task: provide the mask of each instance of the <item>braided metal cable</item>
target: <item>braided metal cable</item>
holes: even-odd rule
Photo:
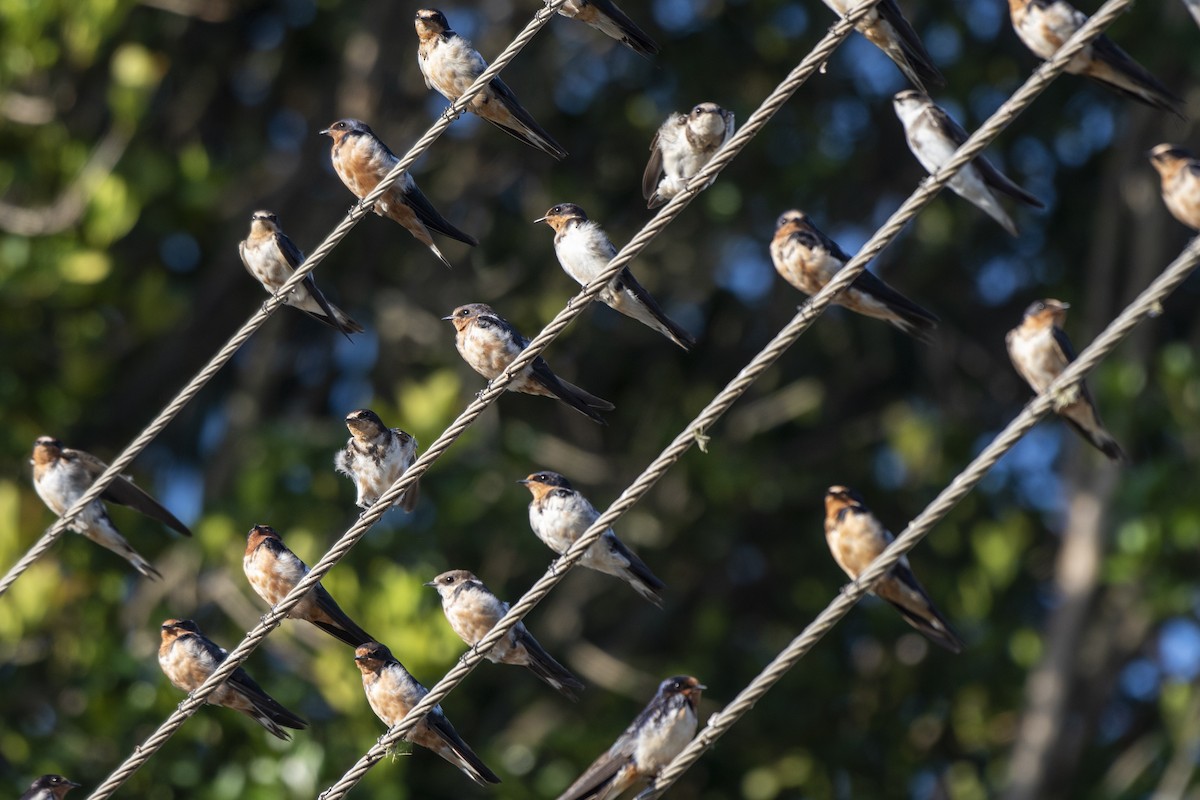
[[[1054,409],[1057,402],[1095,366],[1123,341],[1142,320],[1161,314],[1161,304],[1200,264],[1200,237],[1195,237],[1189,245],[1079,356],[1045,391],[1027,404],[1019,415],[915,518],[883,553],[833,600],[766,668],[721,711],[711,716],[705,727],[679,755],[659,774],[653,786],[638,795],[638,800],[648,800],[660,796],[707,750],[761,699],[894,565],[919,543],[1025,434]]]
[[[372,191],[356,204],[342,221],[303,262],[273,296],[227,342],[222,348],[155,418],[117,457],[89,488],[42,536],[0,580],[0,596],[7,592],[19,577],[48,550],[85,508],[100,497],[110,484],[166,427],[283,303],[293,289],[322,262],[360,220],[372,210],[376,202],[464,111],[470,100],[507,66],[567,0],[548,0],[547,5],[536,13],[527,25],[500,55],[443,114],[410,149]]]
[[[693,444],[705,440],[704,431],[726,411],[766,369],[770,367],[865,268],[866,264],[887,246],[903,228],[963,166],[976,156],[1063,71],[1069,60],[1129,6],[1133,0],[1111,0],[987,120],[936,174],[928,178],[819,293],[806,302],[794,318],[715,398],[522,597],[490,632],[458,661],[400,723],[389,730],[342,778],[320,795],[320,800],[339,800],[401,739],[437,704],[464,679],[506,633],[542,600],[584,553],[624,512],[634,505]],[[654,224],[677,204],[683,204],[736,154],[727,152],[745,144],[738,137],[751,138],[783,102],[773,102],[811,59],[818,68],[829,57],[822,46],[836,35],[844,38],[848,26],[866,12],[861,5],[837,25],[750,118],[747,123],[689,184],[687,190],[664,207],[662,212],[624,247],[604,272],[534,339],[530,349],[544,338],[551,339],[573,316],[575,301],[593,297],[633,257],[625,258],[626,252],[658,231]],[[507,377],[530,361],[518,359],[501,378]],[[797,89],[806,76],[798,78]]]

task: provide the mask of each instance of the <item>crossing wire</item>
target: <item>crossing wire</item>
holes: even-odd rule
[[[340,780],[320,795],[320,800],[339,800],[404,736],[482,661],[493,646],[560,581],[586,550],[654,485],[661,476],[695,443],[703,445],[706,430],[737,400],[761,373],[775,362],[872,260],[963,166],[976,156],[1063,71],[1068,62],[1131,4],[1133,0],[1110,0],[1042,66],[967,140],[935,175],[929,177],[818,294],[805,303],[790,323],[738,374],[652,463],[480,641],[457,662],[400,723],[390,729]],[[846,32],[841,25],[835,26],[810,55],[760,107],[761,113],[812,59],[819,67],[828,56],[821,47],[830,39]],[[732,141],[689,184],[686,197],[674,198],[684,202],[724,165]],[[606,285],[623,264],[624,249],[593,284]],[[951,506],[938,506],[939,515],[928,522],[930,528]],[[858,20],[859,6],[844,20]],[[752,135],[749,122],[738,133]],[[811,73],[805,73],[788,95]],[[962,476],[950,485],[958,487]]]

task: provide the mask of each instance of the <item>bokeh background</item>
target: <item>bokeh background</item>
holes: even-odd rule
[[[481,246],[438,240],[455,267],[449,272],[397,225],[372,215],[316,271],[325,293],[369,328],[351,342],[284,307],[135,463],[130,473],[194,528],[193,541],[119,508],[116,523],[167,578],[150,583],[109,552],[68,535],[0,601],[0,783],[11,796],[48,770],[96,786],[182,699],[155,662],[161,619],[190,616],[228,648],[266,611],[240,572],[246,531],[271,523],[311,563],[357,518],[352,484],[331,470],[346,412],[365,405],[429,443],[484,384],[458,359],[444,315],[463,302],[485,301],[531,336],[577,291],[555,262],[549,229],[530,223],[556,201],[579,202],[619,246],[649,219],[638,190],[650,138],[666,114],[712,99],[745,118],[835,20],[818,0],[628,0],[622,5],[663,48],[646,60],[583,25],[558,17],[503,74],[525,104],[571,154],[560,164],[470,117],[458,120],[413,171],[431,202]],[[353,796],[552,798],[623,730],[665,675],[691,672],[708,684],[702,719],[728,701],[845,583],[822,541],[823,490],[834,482],[853,486],[898,531],[1030,398],[1005,355],[1003,337],[1030,301],[1050,295],[1073,304],[1067,330],[1081,347],[1181,249],[1188,235],[1163,209],[1145,151],[1162,140],[1200,146],[1196,128],[1066,75],[987,150],[990,158],[1048,204],[1044,214],[1017,209],[1018,239],[947,191],[871,268],[944,320],[933,345],[922,346],[884,324],[833,309],[712,429],[708,453],[692,450],[617,527],[669,587],[661,612],[610,577],[576,571],[527,620],[544,645],[589,684],[579,704],[568,704],[522,669],[484,664],[443,704],[450,720],[505,782],[486,793],[426,750],[380,763]],[[111,459],[266,298],[237,259],[251,211],[270,208],[300,247],[312,250],[352,204],[316,132],[341,116],[361,117],[402,153],[446,106],[420,80],[410,1],[18,0],[0,5],[0,448],[0,565],[10,566],[53,520],[29,484],[28,451],[40,433]],[[677,786],[675,798],[1178,797],[1190,791],[1200,735],[1197,456],[1200,444],[1199,284],[1191,280],[1090,378],[1106,421],[1134,462],[1114,469],[1056,420],[1040,424],[911,556],[916,572],[970,645],[960,657],[931,649],[884,603],[866,600]],[[540,467],[564,472],[602,509],[793,314],[802,297],[775,275],[766,248],[778,213],[797,206],[852,253],[925,174],[907,149],[889,97],[906,86],[898,70],[855,34],[723,174],[632,266],[639,278],[701,342],[691,353],[597,304],[546,351],[557,372],[617,404],[605,428],[547,400],[507,394],[429,471],[415,513],[391,512],[324,582],[341,604],[429,686],[463,653],[425,581],[446,568],[468,568],[512,600],[547,568],[551,554],[529,531],[522,477]],[[308,798],[340,776],[384,729],[367,706],[349,649],[309,626],[287,621],[246,664],[267,690],[313,723],[286,744],[229,710],[204,708],[124,787],[123,797],[162,798]],[[971,130],[1038,64],[1017,40],[999,0],[936,0],[903,4],[950,84],[935,97]],[[1200,113],[1200,33],[1180,2],[1140,3],[1110,34]],[[532,0],[444,4],[452,25],[494,58],[538,6]]]

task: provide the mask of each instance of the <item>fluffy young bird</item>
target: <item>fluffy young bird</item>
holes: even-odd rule
[[[702,169],[733,134],[735,121],[733,113],[712,102],[704,102],[697,105],[688,113],[672,113],[657,131],[650,145],[650,157],[643,174],[642,190],[648,207],[652,209],[665,204],[685,189],[689,181]]]
[[[400,479],[417,458],[418,441],[400,428],[387,428],[377,414],[369,409],[357,409],[346,416],[345,423],[351,434],[345,446],[335,457],[335,470],[353,479],[357,490],[356,505],[365,509],[373,505],[385,491]],[[419,483],[413,483],[403,493],[397,503],[405,512],[411,512],[415,507],[419,494]]]

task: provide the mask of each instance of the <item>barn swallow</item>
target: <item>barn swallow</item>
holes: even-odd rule
[[[539,471],[517,482],[526,486],[533,498],[529,506],[530,525],[534,533],[555,552],[561,555],[566,552],[595,521],[600,515],[588,500],[572,486],[564,476],[550,471]],[[578,565],[614,576],[630,584],[642,597],[658,606],[662,606],[661,592],[666,585],[650,571],[648,566],[621,541],[610,527],[600,536],[578,561]]]
[[[465,361],[477,372],[490,381],[500,375],[528,345],[530,341],[486,304],[476,303],[458,307],[443,320],[452,322],[456,330],[456,348]],[[606,424],[598,412],[611,410],[615,407],[610,402],[594,396],[556,376],[542,357],[539,356],[508,384],[507,390],[534,395],[556,398],[600,424]]]
[[[390,728],[398,725],[428,692],[404,667],[385,646],[376,642],[367,642],[356,649],[354,659],[362,675],[365,694],[374,713]],[[452,726],[438,704],[405,737],[408,741],[431,750],[457,767],[480,786],[501,783],[499,779],[470,748]]]
[[[641,55],[648,57],[655,55],[659,52],[659,46],[610,0],[568,0],[557,10],[560,15],[581,21],[610,37],[619,41]]]
[[[735,121],[733,113],[712,102],[704,102],[697,105],[688,113],[672,113],[657,131],[650,145],[650,157],[644,171],[642,189],[648,208],[652,209],[663,205],[683,191],[691,179],[702,169],[733,134]]]
[[[280,603],[310,571],[308,566],[287,547],[274,529],[265,525],[256,525],[249,532],[243,560],[243,568],[250,585],[261,598],[273,607]],[[307,621],[354,648],[374,639],[345,614],[325,588],[319,583],[287,613],[288,617]]]
[[[456,101],[487,68],[487,62],[472,46],[470,42],[451,29],[445,15],[436,9],[421,9],[416,12],[415,27],[419,41],[418,63],[427,87],[436,91],[452,102]],[[521,141],[559,160],[568,154],[533,118],[506,84],[498,76],[472,98],[466,109]]]
[[[467,644],[473,646],[483,639],[509,610],[510,605],[497,597],[473,574],[465,570],[455,570],[442,573],[424,585],[435,588],[439,594],[445,616],[454,632]],[[549,655],[529,632],[523,622],[518,622],[485,656],[491,662],[528,667],[535,675],[572,701],[577,699],[576,692],[584,690],[584,685],[564,667]]]
[[[936,173],[968,138],[967,133],[945,110],[933,103],[928,96],[915,90],[905,90],[894,95],[894,108],[905,130],[906,139],[911,150],[923,167],[931,174]],[[1045,208],[1039,199],[1022,189],[997,169],[983,156],[979,155],[960,169],[948,183],[950,189],[985,212],[1003,227],[1010,235],[1018,236],[1017,227],[1002,206],[994,191],[998,191],[1034,208]]]
[[[259,281],[268,293],[276,294],[304,260],[304,253],[281,231],[276,215],[269,211],[262,210],[252,213],[250,232],[246,240],[239,243],[239,254],[248,272]],[[318,321],[336,329],[346,335],[363,332],[363,328],[340,309],[328,302],[316,285],[313,276],[310,272],[300,284],[291,290],[284,303],[302,311]]]
[[[553,207],[534,223],[545,222],[555,231],[554,248],[560,264],[566,273],[585,288],[594,281],[616,255],[617,250],[596,222],[590,221],[583,209],[573,203],[563,203]],[[623,268],[598,296],[601,301],[616,311],[661,333],[686,351],[695,343],[695,338],[669,318],[650,294],[634,277],[628,268]]]
[[[872,513],[858,493],[843,486],[830,486],[825,497],[825,531],[827,543],[836,562],[851,579],[855,580],[886,548],[893,540],[893,536]],[[872,593],[893,605],[908,623],[933,642],[955,653],[960,653],[965,645],[938,611],[912,571],[907,558],[903,556],[871,589]]]
[[[189,529],[149,495],[124,476],[116,476],[99,498],[88,505],[74,520],[70,528],[126,559],[142,574],[149,578],[162,578],[161,574],[133,549],[116,528],[101,501],[105,500],[130,507],[186,536],[191,536]],[[54,513],[61,516],[83,495],[107,468],[106,463],[83,451],[64,447],[61,441],[49,436],[42,436],[35,441],[30,462],[33,468],[33,482],[37,494]]]
[[[852,257],[841,249],[839,245],[820,231],[803,211],[789,210],[780,215],[770,249],[773,262],[778,273],[790,284],[809,296],[817,294]],[[832,301],[860,314],[886,321],[906,333],[922,341],[928,341],[939,319],[893,289],[872,273],[865,270]]]
[[[926,91],[926,85],[943,86],[945,81],[919,37],[894,0],[882,0],[856,24],[855,28],[895,63],[913,85],[922,91]],[[827,6],[844,18],[856,4],[856,0],[823,0]]]
[[[1007,333],[1005,340],[1010,357],[1015,368],[1037,394],[1044,393],[1047,388],[1077,356],[1062,326],[1068,305],[1057,300],[1047,299],[1033,303],[1025,310],[1022,323]],[[1054,410],[1101,452],[1114,461],[1126,461],[1123,450],[1104,427],[1085,383],[1081,381],[1078,385],[1078,395],[1060,408],[1057,403]]]
[[[1184,148],[1165,143],[1157,146],[1149,152],[1151,163],[1160,175],[1162,197],[1170,213],[1184,225],[1194,230],[1200,230],[1200,161]]]
[[[345,421],[351,435],[346,444],[335,456],[335,467],[337,471],[350,477],[355,481],[357,492],[356,505],[365,509],[370,507],[403,475],[416,459],[418,443],[414,437],[399,428],[387,428],[377,414],[369,409],[360,409],[347,414]],[[412,512],[419,496],[418,483],[413,483],[405,491],[397,503],[405,512]]]
[[[341,119],[319,133],[332,137],[331,161],[338,176],[351,192],[361,200],[368,195],[399,161],[398,157],[378,138],[366,123],[355,119]],[[411,235],[431,250],[448,267],[452,266],[432,240],[430,229],[471,246],[479,244],[474,238],[458,229],[440,214],[421,191],[407,170],[393,186],[378,199],[374,206],[375,213],[393,220],[409,231]]]
[[[205,636],[193,620],[166,619],[161,626],[161,642],[158,658],[162,670],[176,687],[186,692],[194,691],[215,671],[229,654]],[[307,727],[307,722],[290,711],[268,695],[240,666],[205,699],[208,704],[227,707],[249,716],[278,738],[287,740],[291,737],[283,728],[301,730]]]
[[[62,776],[55,774],[47,774],[36,779],[26,792],[22,794],[19,800],[62,800],[70,790],[81,786],[81,784],[73,782]]]
[[[697,706],[704,686],[692,676],[676,676],[663,680],[652,700],[615,742],[606,753],[600,756],[557,800],[607,800],[615,798],[634,785],[652,780],[675,758],[694,737],[698,725]]]
[[[1184,119],[1183,102],[1130,56],[1107,37],[1102,34],[1076,54],[1065,68],[1066,72],[1087,77],[1119,93]],[[1045,60],[1051,59],[1061,46],[1088,21],[1088,17],[1064,0],[1008,0],[1013,28],[1022,41],[1035,55]]]

